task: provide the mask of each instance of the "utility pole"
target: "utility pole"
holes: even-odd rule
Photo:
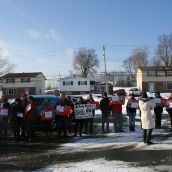
[[[105,50],[105,46],[103,44],[103,56],[104,60],[105,72],[105,77],[106,89],[107,95],[108,93],[108,89],[107,78],[107,74],[106,63]]]

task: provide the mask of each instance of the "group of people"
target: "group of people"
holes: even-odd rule
[[[23,94],[22,97],[23,98],[16,98],[14,103],[11,106],[8,102],[8,100],[7,98],[3,96],[0,101],[1,105],[0,111],[1,109],[0,122],[0,138],[4,138],[4,140],[7,136],[8,127],[8,123],[10,123],[13,131],[14,137],[17,141],[20,137],[26,137],[30,142],[32,138],[33,138],[35,130],[35,115],[36,105],[35,105],[33,97],[31,96],[28,97],[27,94]]]
[[[123,127],[123,122],[122,107],[125,103],[126,98],[122,95],[119,95],[116,91],[110,99],[105,91],[98,106],[92,109],[91,110],[92,117],[76,118],[75,113],[75,106],[78,105],[90,104],[94,104],[95,102],[91,93],[90,93],[85,101],[81,96],[77,98],[75,105],[72,101],[70,96],[67,96],[63,93],[60,94],[60,97],[53,109],[52,108],[47,100],[44,100],[42,106],[41,113],[51,109],[53,114],[48,120],[43,120],[42,123],[44,127],[44,131],[47,132],[52,131],[52,123],[55,122],[55,129],[58,133],[58,135],[64,134],[65,137],[72,128],[72,123],[74,120],[74,128],[73,132],[75,137],[78,132],[81,137],[83,133],[86,134],[92,134],[94,128],[93,126],[95,111],[98,107],[102,113],[102,132],[109,132],[110,115],[112,117],[114,129],[114,132],[124,132]],[[165,107],[170,116],[171,122],[171,129],[172,127],[172,92],[168,100],[169,101],[164,101],[159,92],[155,93],[155,99],[149,99],[145,91],[140,98],[137,98],[132,94],[129,98],[126,104],[126,108],[127,114],[129,118],[128,122],[129,130],[134,133],[135,129],[135,123],[136,111],[139,110],[141,119],[141,127],[143,130],[143,141],[148,144],[152,144],[151,139],[152,132],[155,122],[155,128],[161,129],[161,119],[164,106]],[[14,104],[10,105],[6,97],[2,97],[0,102],[1,104],[0,113],[8,113],[5,115],[0,114],[0,138],[7,138],[7,125],[9,121],[11,122],[14,136],[17,140],[21,137],[26,137],[30,142],[35,134],[35,117],[36,105],[32,96],[28,96],[25,94],[23,94],[22,98],[16,98]],[[154,123],[151,111],[154,108],[155,121]],[[63,111],[57,111],[58,107],[63,107]]]

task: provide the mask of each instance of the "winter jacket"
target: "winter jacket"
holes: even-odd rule
[[[34,121],[35,119],[35,117],[36,113],[35,115],[36,111],[36,107],[35,103],[29,103],[26,108],[25,111],[25,119],[28,121]]]
[[[109,105],[109,101],[110,102],[108,98],[103,98],[100,102],[100,110],[104,113],[109,113],[111,110]]]
[[[115,104],[111,101],[109,105],[112,111],[112,113],[122,113],[122,104],[118,103]]]
[[[127,112],[136,113],[136,111],[138,107],[137,108],[133,108],[132,105],[132,103],[138,103],[138,100],[134,99],[136,98],[132,98],[128,100],[126,108],[127,110]]]
[[[141,116],[142,128],[145,129],[150,129],[154,128],[154,123],[153,118],[151,113],[151,109],[155,107],[155,104],[150,101],[147,99],[140,99],[139,101],[139,105],[141,112]]]

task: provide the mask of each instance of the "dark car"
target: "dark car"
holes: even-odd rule
[[[122,96],[126,96],[126,92],[125,89],[120,89],[116,91],[118,95]]]

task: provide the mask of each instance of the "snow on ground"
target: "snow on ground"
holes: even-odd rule
[[[164,167],[162,166],[158,166],[153,168],[149,167],[132,167],[130,163],[128,163],[121,161],[108,161],[104,159],[95,159],[97,160],[93,160],[71,163],[66,163],[54,166],[54,167],[47,168],[44,172],[150,172],[157,171],[156,169],[160,170],[160,168],[163,172]],[[167,169],[167,166],[165,166],[165,169]],[[169,171],[171,168],[172,167],[169,167]]]
[[[100,159],[90,160],[79,162],[70,163],[58,164],[52,167],[44,169],[44,172],[148,172],[167,171],[171,171],[171,166],[164,166],[148,167],[141,167],[133,166],[133,164],[124,162],[122,161],[108,161],[102,158]],[[42,171],[41,169],[40,171]]]
[[[168,139],[162,140],[158,137],[161,135],[162,136],[169,134],[169,131],[162,129],[154,129],[152,136],[156,136],[151,140],[157,144],[147,145],[142,142],[142,131],[140,125],[139,118],[140,120],[139,112],[137,112],[136,119],[136,132],[130,132],[126,125],[124,129],[125,132],[121,133],[113,133],[113,123],[110,124],[110,133],[107,133],[100,137],[93,137],[83,136],[82,138],[78,137],[74,137],[71,143],[64,143],[55,150],[64,153],[70,151],[80,151],[78,152],[86,151],[90,149],[99,148],[106,148],[110,147],[119,148],[127,146],[132,145],[134,150],[172,150],[172,137],[168,137]],[[109,161],[103,158],[99,158],[101,159],[90,160],[79,162],[66,163],[54,165],[41,170],[47,172],[76,172],[106,172],[104,171],[113,172],[143,172],[166,171],[170,171],[172,166],[164,165],[166,166],[147,167],[149,166],[140,167],[138,168],[136,164],[120,161],[113,160]],[[101,114],[100,110],[96,110],[95,118],[100,118]],[[125,104],[123,107],[123,114],[128,118],[126,115],[126,109],[127,97]],[[168,94],[162,94],[163,97],[168,97]],[[162,120],[162,124],[167,122],[164,120]],[[167,113],[164,108],[164,113],[167,114]]]

